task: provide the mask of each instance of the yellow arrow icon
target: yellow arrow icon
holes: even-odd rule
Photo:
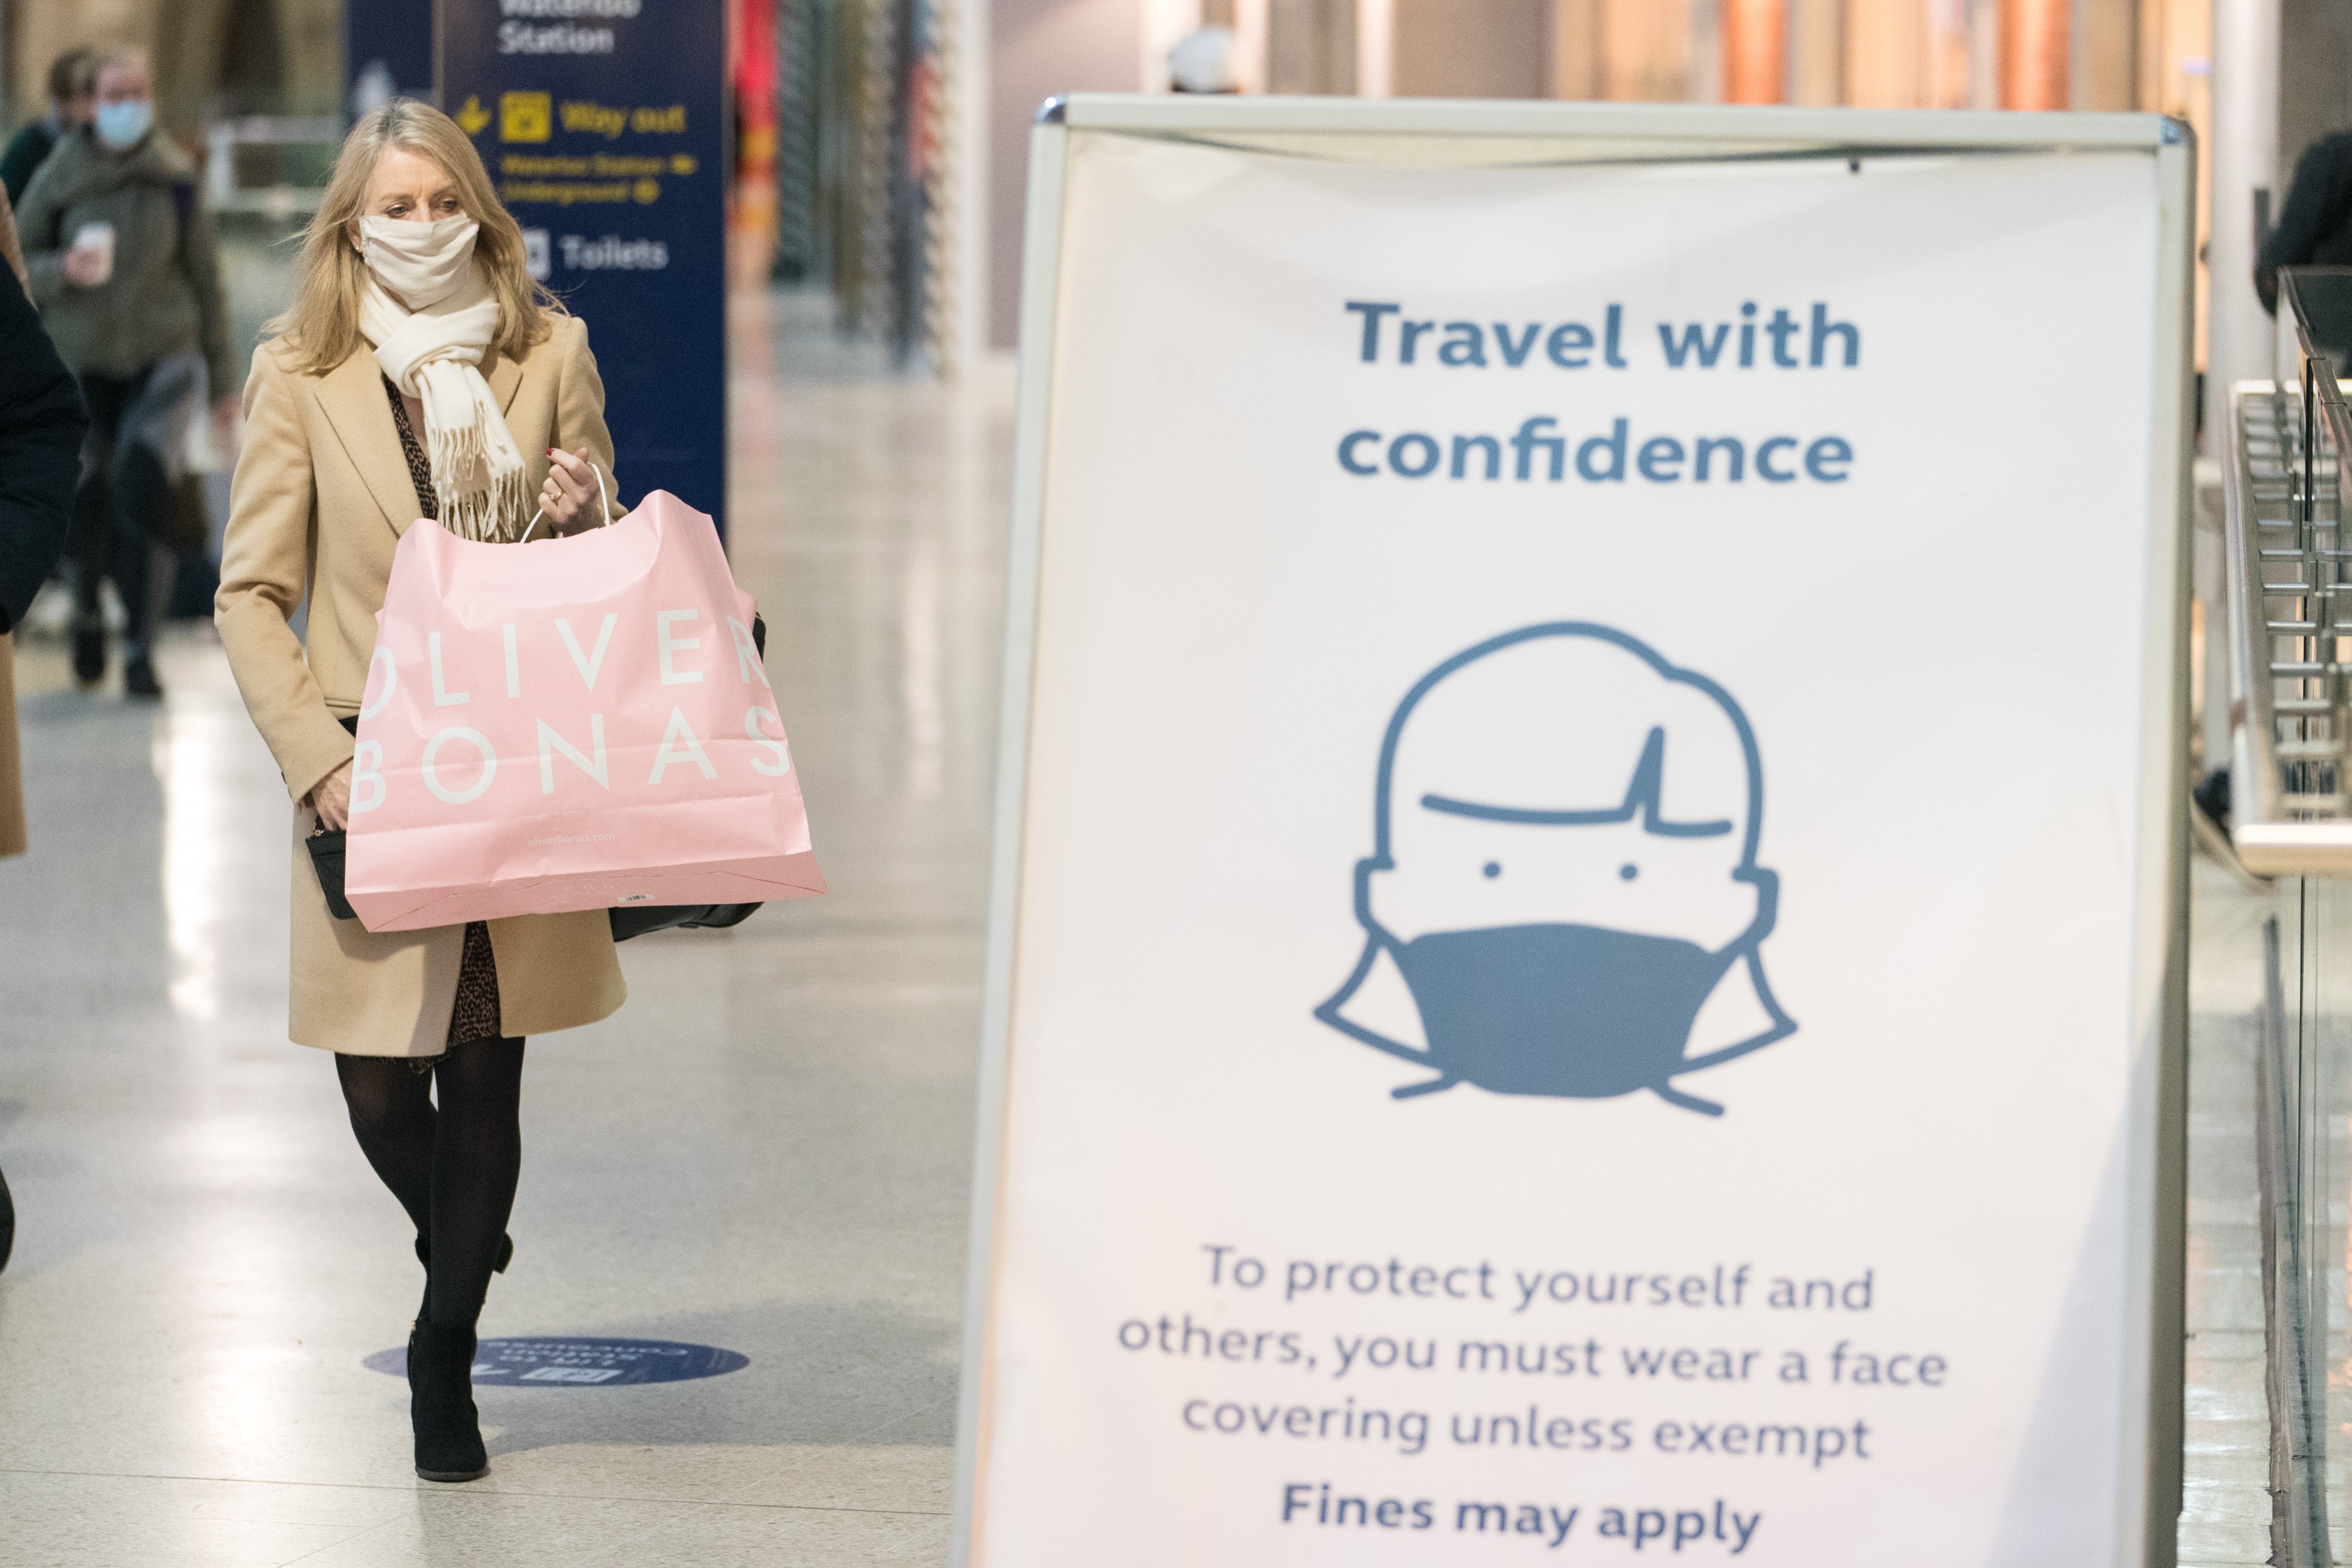
[[[490,113],[482,108],[477,96],[470,95],[454,118],[468,136],[478,134],[488,124],[491,118]]]

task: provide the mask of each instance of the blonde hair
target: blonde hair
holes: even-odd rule
[[[359,301],[366,267],[351,240],[351,229],[364,214],[368,186],[383,153],[395,147],[429,160],[446,172],[467,216],[479,226],[474,254],[499,306],[493,343],[499,353],[514,358],[551,332],[551,318],[568,314],[562,303],[528,274],[522,230],[499,199],[472,142],[450,118],[430,105],[396,98],[362,116],[346,137],[319,208],[302,235],[294,299],[288,310],[264,326],[265,336],[281,340],[301,373],[324,374],[341,364],[360,342]]]

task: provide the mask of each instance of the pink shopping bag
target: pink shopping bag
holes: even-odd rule
[[[463,542],[430,520],[413,522],[397,547],[360,717],[344,889],[367,929],[385,932],[513,916],[623,906],[766,902],[824,893],[790,746],[752,638],[753,602],[735,586],[710,518],[656,490],[622,521],[568,538],[517,545]]]

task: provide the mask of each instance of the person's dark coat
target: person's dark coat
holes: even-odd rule
[[[71,502],[80,469],[79,454],[87,422],[77,386],[12,271],[0,266],[0,635],[15,626],[48,575],[65,544]]]
[[[2300,156],[2278,222],[2261,247],[2255,272],[2256,288],[2266,309],[2276,312],[2277,272],[2281,268],[2352,266],[2352,130],[2324,136]]]
[[[45,118],[32,121],[18,131],[0,155],[0,183],[12,205],[19,202],[35,172],[54,149],[61,134],[54,121]]]
[[[222,293],[217,239],[191,162],[158,130],[129,153],[109,151],[85,128],[68,134],[37,173],[16,214],[34,298],[65,361],[78,374],[131,380],[171,354],[195,348],[205,354],[213,397],[226,396],[243,379],[231,350],[229,320]],[[64,257],[77,232],[93,221],[110,224],[115,231],[115,267],[107,283],[89,288],[71,286],[64,277]]]

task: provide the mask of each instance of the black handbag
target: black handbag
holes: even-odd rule
[[[740,923],[761,906],[759,902],[730,905],[677,906],[638,905],[614,907],[608,912],[613,939],[617,942],[658,931],[676,929],[725,929]]]
[[[337,920],[354,920],[356,916],[345,894],[345,861],[346,832],[340,830],[328,830],[319,824],[305,841],[330,912]]]
[[[353,920],[357,918],[345,893],[345,868],[346,831],[327,829],[322,822],[314,818],[314,827],[305,841],[329,910],[336,920]],[[350,733],[356,736],[358,722],[357,717],[342,717],[337,721]]]
[[[756,903],[690,906],[641,904],[615,907],[607,911],[614,942],[617,942],[656,931],[674,929],[726,929],[740,923],[762,905]],[[319,825],[305,841],[331,914],[339,921],[357,918],[344,892],[346,833]],[[765,620],[755,614],[752,632],[757,654],[764,661]],[[347,731],[356,735],[358,721],[354,716],[339,720]]]

